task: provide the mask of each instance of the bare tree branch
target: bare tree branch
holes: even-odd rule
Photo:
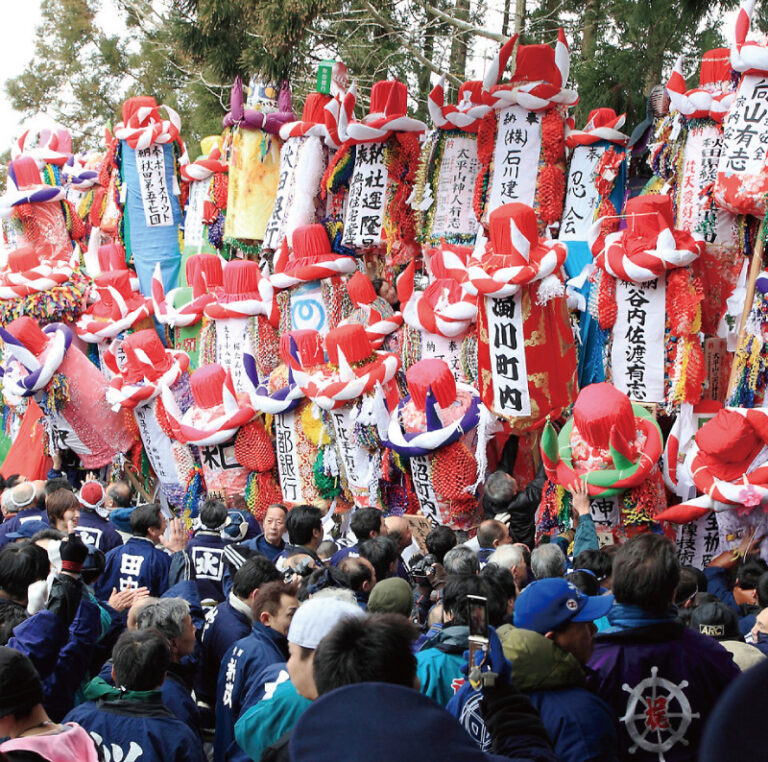
[[[421,52],[407,41],[395,30],[387,19],[378,12],[370,0],[365,0],[366,5],[373,16],[386,31],[397,38],[405,49],[415,57],[417,61],[437,75],[442,75],[443,73],[437,66],[423,56]],[[458,87],[463,83],[459,78],[450,73],[446,73],[446,78]]]
[[[433,6],[425,0],[414,0],[425,9],[450,25],[461,31],[503,43],[509,39],[502,34],[497,33],[478,27],[454,17]]]

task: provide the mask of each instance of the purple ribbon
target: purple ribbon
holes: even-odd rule
[[[30,396],[35,393],[34,388],[44,368],[43,364],[39,369],[32,370],[26,366],[24,366],[29,373],[20,381],[20,385],[26,390],[22,396]],[[72,342],[72,331],[68,326],[62,323],[52,323],[43,328],[43,332],[47,334],[52,334],[58,331],[63,331],[65,339],[64,355],[67,352]],[[19,340],[4,328],[0,327],[0,336],[6,344],[19,347],[31,353],[31,351]]]
[[[257,110],[244,108],[243,87],[240,77],[236,77],[231,91],[230,104],[230,110],[223,119],[223,127],[230,127],[237,126],[247,129],[261,129],[270,134],[278,134],[283,124],[295,121],[296,117],[290,105],[290,93],[286,81],[282,84],[278,102],[280,111],[266,114]]]
[[[473,395],[471,403],[465,412],[458,426],[450,436],[440,444],[441,448],[457,441],[465,434],[477,426],[479,422],[479,407],[480,401],[479,397]],[[448,427],[444,426],[437,415],[435,408],[436,401],[430,390],[427,395],[425,407],[427,426],[427,432],[434,432]],[[387,446],[402,455],[408,458],[430,454],[433,450],[422,447],[396,445],[387,439]],[[403,432],[403,437],[408,443],[425,432]],[[410,393],[399,403],[394,414],[398,416],[403,407],[412,399]]]

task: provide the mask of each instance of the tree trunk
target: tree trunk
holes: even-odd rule
[[[450,72],[463,81],[466,79],[466,66],[468,50],[467,39],[467,34],[455,29],[451,44],[450,63]],[[466,22],[469,18],[470,0],[456,0],[453,13],[454,17]],[[452,86],[451,90],[455,90]]]
[[[586,0],[585,6],[583,27],[581,59],[584,63],[592,60],[595,50],[595,44],[599,11],[599,0]]]
[[[516,0],[515,5],[514,28],[514,33],[519,35],[522,31],[524,23],[526,11],[526,0]]]
[[[423,41],[423,56],[430,62],[434,54],[435,31],[436,18],[429,10],[425,9],[425,25]],[[418,81],[419,89],[419,112],[425,111],[428,94],[431,90],[430,83],[431,70],[428,66],[422,65],[420,69]]]
[[[511,4],[511,0],[504,0],[503,14],[502,27],[502,32],[505,36],[509,36],[510,8]]]

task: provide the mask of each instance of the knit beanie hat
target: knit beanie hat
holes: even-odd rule
[[[368,600],[367,611],[371,613],[390,613],[401,614],[409,618],[413,605],[413,599],[411,587],[405,580],[399,577],[393,577],[382,580],[375,585]]]

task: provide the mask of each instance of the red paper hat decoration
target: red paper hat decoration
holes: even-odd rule
[[[708,118],[721,123],[729,110],[736,96],[732,82],[732,71],[727,49],[719,48],[705,52],[702,59],[699,87],[688,91],[682,71],[682,56],[678,57],[671,76],[665,87],[670,98],[670,112],[677,111],[688,119],[701,119]]]
[[[536,216],[532,208],[520,203],[504,204],[489,214],[490,238],[482,261],[470,260],[462,286],[469,293],[501,298],[513,295],[522,287],[537,281],[547,281],[539,286],[539,297],[542,303],[564,292],[564,288],[556,276],[567,255],[567,248],[564,243],[539,238]]]
[[[166,144],[178,139],[181,125],[181,121],[177,112],[165,105],[158,107],[155,99],[149,96],[138,96],[125,100],[122,109],[123,120],[115,126],[114,134],[117,139],[126,141],[131,148],[138,149],[148,149],[153,143]],[[162,119],[159,109],[164,109],[168,118]]]
[[[202,366],[190,375],[190,383],[194,404],[182,416],[175,399],[167,384],[162,384],[162,398],[170,426],[176,439],[185,444],[190,443],[199,446],[208,446],[220,444],[230,441],[235,435],[238,429],[250,421],[255,415],[255,410],[247,400],[247,395],[237,395],[230,372],[217,363]]]
[[[562,28],[559,33],[555,50],[546,45],[517,45],[514,73],[509,82],[498,84],[503,77],[504,70],[517,44],[518,34],[514,36],[504,44],[490,66],[483,81],[483,87],[490,95],[493,108],[502,109],[512,105],[519,105],[524,108],[537,111],[548,109],[554,105],[571,106],[578,102],[578,95],[573,91],[566,89],[570,67],[570,55]]]
[[[138,331],[128,336],[122,341],[121,349],[126,359],[120,367],[111,347],[104,355],[104,362],[114,375],[107,391],[107,399],[115,412],[122,407],[130,410],[140,405],[146,404],[159,395],[162,386],[172,387],[189,367],[189,357],[185,351],[166,349],[153,328]]]
[[[354,272],[357,268],[356,260],[350,256],[338,254],[332,251],[327,232],[323,224],[313,224],[296,227],[292,236],[292,253],[288,253],[287,240],[283,240],[283,247],[275,262],[275,271],[271,278],[271,282],[275,288],[284,289],[298,284]]]
[[[415,262],[411,262],[397,280],[398,297],[403,305],[403,319],[411,327],[422,332],[440,335],[446,338],[458,338],[467,334],[477,317],[477,298],[460,287],[459,283],[466,279],[469,247],[446,246],[443,251],[433,251],[428,267],[434,279],[424,292],[414,290]]]
[[[318,331],[311,329],[298,329],[283,334],[280,338],[279,350],[282,361],[292,367],[305,368],[319,365],[325,362],[322,337]],[[297,356],[292,358],[291,351],[291,343],[293,343]]]
[[[747,42],[746,38],[749,33],[755,0],[746,0],[738,12],[735,26],[734,43],[731,49],[731,64],[733,69],[744,74],[750,74],[765,75],[768,70],[768,47],[764,44],[753,42]]]
[[[349,403],[366,393],[374,391],[377,385],[385,386],[392,380],[400,365],[399,359],[395,354],[375,353],[364,327],[359,324],[347,324],[329,331],[325,338],[326,351],[330,365],[311,374],[294,368],[294,377],[304,394],[322,408],[327,410],[337,408]]]
[[[74,271],[74,260],[62,261],[55,258],[57,253],[50,244],[36,241],[35,245],[28,245],[9,252],[6,266],[0,274],[0,300],[10,300],[23,298],[31,294],[43,292],[64,284],[71,278]]]
[[[81,317],[76,324],[77,334],[85,341],[91,343],[99,343],[115,337],[120,333],[130,329],[150,316],[153,310],[151,301],[132,289],[131,284],[131,275],[127,269],[103,273],[95,278],[95,285],[99,298]]]
[[[684,502],[660,515],[660,519],[683,523],[699,517],[711,510],[735,510],[748,513],[768,502],[768,461],[763,452],[768,443],[768,409],[727,408],[719,411],[699,429],[695,436],[692,452],[689,456],[694,484],[702,496]]]
[[[373,348],[378,349],[382,346],[386,338],[399,328],[403,322],[403,315],[399,312],[395,312],[382,298],[378,296],[370,279],[359,271],[352,275],[347,284],[347,291],[352,302],[358,308],[349,316],[340,322],[340,326],[353,323],[359,323],[363,325]]]
[[[279,132],[281,139],[285,141],[292,137],[314,136],[324,139],[328,138],[329,132],[326,123],[326,106],[332,101],[331,96],[317,92],[312,92],[307,95],[300,120],[285,123],[281,126]]]
[[[425,411],[427,394],[430,390],[441,408],[448,408],[457,398],[457,387],[454,377],[446,363],[442,360],[426,358],[416,363],[406,371],[406,380],[412,400],[417,409]]]
[[[600,141],[608,141],[624,148],[629,142],[629,136],[619,130],[625,124],[626,114],[617,115],[612,108],[599,108],[591,111],[586,124],[583,130],[568,130],[566,137],[567,148],[572,149],[579,145],[591,145]]]
[[[232,260],[223,267],[223,283],[216,300],[204,307],[204,314],[214,320],[262,315],[266,316],[272,325],[277,325],[279,314],[272,284],[269,278],[262,275],[257,262],[247,260]]]
[[[629,199],[625,208],[627,226],[624,230],[606,235],[602,251],[593,250],[596,265],[615,277],[628,282],[640,283],[655,279],[667,270],[687,266],[703,253],[705,244],[700,236],[674,229],[674,217],[671,198],[665,195],[645,195]],[[593,248],[598,240],[600,219],[590,229],[590,243]]]
[[[476,133],[481,120],[492,108],[489,96],[483,90],[483,81],[471,81],[463,83],[459,89],[457,105],[445,105],[445,86],[446,78],[444,74],[430,93],[427,102],[430,116],[435,126],[441,129],[460,129],[469,133]]]
[[[375,82],[371,91],[369,114],[360,122],[352,120],[356,99],[356,87],[354,83],[344,98],[339,118],[339,135],[345,140],[355,143],[386,141],[393,132],[422,132],[427,130],[426,124],[407,115],[407,85],[397,80],[388,80]]]

